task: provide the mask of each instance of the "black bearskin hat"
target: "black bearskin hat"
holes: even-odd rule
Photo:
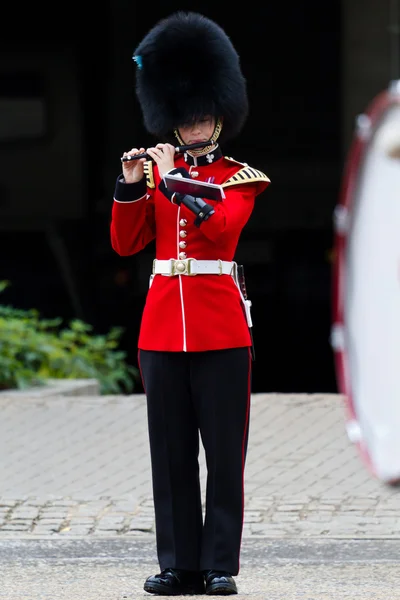
[[[153,27],[136,48],[133,57],[137,65],[136,76],[136,93],[142,110],[145,126],[148,132],[159,138],[165,138],[177,127],[209,115],[224,118],[221,139],[226,140],[235,137],[241,129],[248,115],[248,100],[245,79],[241,71],[239,57],[232,43],[221,27],[211,20],[198,13],[179,11],[161,20]]]

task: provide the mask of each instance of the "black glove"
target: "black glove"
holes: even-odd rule
[[[213,207],[200,198],[196,198],[190,195],[185,195],[172,192],[168,190],[162,178],[159,187],[160,191],[172,202],[178,205],[183,204],[192,212],[197,216],[194,222],[195,227],[200,227],[201,223],[209,218],[215,211]],[[181,167],[176,169],[171,173],[175,174],[179,173],[186,178],[190,178],[190,175],[185,168]]]
[[[192,212],[196,215],[196,220],[195,218],[194,224],[196,227],[200,227],[201,223],[207,220],[211,215],[215,213],[214,207],[208,204],[201,198],[196,198],[190,195],[175,194],[174,201],[177,205],[183,204]]]
[[[177,203],[175,198],[173,198],[174,194],[174,192],[173,192],[167,188],[163,179],[161,179],[159,186],[159,190],[165,195],[168,200],[174,203]],[[189,172],[183,167],[179,168],[177,168],[172,171],[171,170],[171,174],[175,175],[179,173],[183,176],[182,177],[191,179]]]

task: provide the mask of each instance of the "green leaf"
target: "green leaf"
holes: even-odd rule
[[[132,393],[140,380],[138,369],[127,363],[127,353],[119,348],[120,340],[124,331],[122,327],[113,327],[106,333],[95,333],[93,326],[78,319],[71,320],[66,326],[61,317],[44,320],[36,309],[24,310],[10,306],[0,305],[0,389],[21,389],[34,385],[41,385],[47,378],[94,378],[98,380],[102,394]],[[9,282],[0,281],[0,292],[9,287]]]

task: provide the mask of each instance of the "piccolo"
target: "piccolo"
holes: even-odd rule
[[[180,153],[194,149],[202,148],[212,144],[213,143],[209,141],[196,143],[195,144],[179,146],[175,147],[176,153]],[[121,162],[126,162],[143,158],[145,158],[148,160],[153,160],[146,152],[141,154],[133,155],[129,155],[121,158]]]

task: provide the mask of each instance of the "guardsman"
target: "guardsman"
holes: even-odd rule
[[[243,292],[234,258],[241,233],[252,214],[256,197],[266,189],[271,181],[262,171],[223,155],[220,143],[238,136],[248,116],[248,97],[238,55],[229,38],[219,25],[199,13],[179,11],[157,23],[137,46],[134,55],[136,66],[136,90],[146,129],[159,141],[151,148],[134,147],[123,153],[122,170],[116,181],[111,224],[111,246],[121,256],[134,255],[155,239],[156,252],[138,340],[138,358],[146,397],[156,526],[156,541],[160,572],[149,577],[143,585],[146,592],[161,595],[202,594],[225,595],[238,593],[234,576],[238,574],[244,509],[244,473],[248,436],[251,389],[252,346],[250,304]],[[204,448],[207,467],[207,486],[203,508],[198,463],[200,439]],[[209,194],[190,191],[194,182],[212,183],[221,195],[210,200]],[[171,182],[180,185],[180,192],[170,188]]]

